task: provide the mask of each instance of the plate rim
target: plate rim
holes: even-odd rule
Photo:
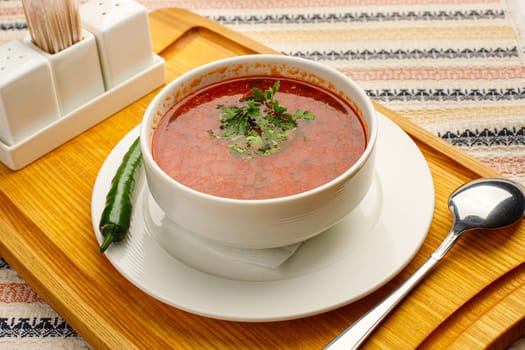
[[[423,233],[419,234],[417,242],[413,242],[409,253],[385,276],[372,285],[365,291],[347,298],[340,298],[316,307],[306,307],[301,311],[285,311],[286,307],[279,305],[273,313],[265,309],[265,316],[233,311],[228,312],[218,310],[212,311],[208,308],[186,302],[178,302],[171,297],[162,294],[157,288],[153,291],[151,286],[147,286],[144,277],[141,281],[130,273],[130,266],[125,266],[126,262],[121,259],[109,249],[105,255],[116,270],[135,286],[155,298],[171,306],[199,315],[223,320],[256,322],[279,321],[301,318],[322,313],[341,307],[356,301],[382,287],[398,274],[413,258],[418,252],[427,236],[432,222],[433,214],[435,208],[434,199],[435,194],[432,176],[428,164],[420,150],[411,138],[398,126],[386,117],[377,112],[379,121],[379,130],[380,134],[386,129],[394,130],[404,139],[406,147],[410,147],[419,159],[412,161],[418,164],[423,172],[418,174],[418,181],[425,182],[427,201],[431,199],[431,204],[427,202],[424,215],[427,216],[419,224]],[[93,187],[92,200],[92,220],[96,239],[100,244],[102,237],[98,229],[98,222],[101,210],[100,206],[102,187],[108,187],[107,181],[113,177],[107,174],[110,170],[115,168],[113,160],[121,158],[127,147],[139,134],[140,125],[138,125],[119,141],[109,154],[100,169]],[[217,276],[207,275],[209,282],[220,280],[225,280],[239,288],[239,282],[245,287],[249,284],[254,284],[260,287],[267,287],[271,288],[279,283],[293,283],[305,278],[305,275],[277,281],[236,281]],[[318,275],[323,278],[323,273],[327,271],[328,267],[311,273],[307,276]],[[193,270],[194,274],[207,274],[185,265],[182,269]],[[169,255],[156,241],[152,243],[165,253]],[[175,258],[169,256],[176,264],[184,265]],[[379,149],[375,157],[380,158]],[[149,236],[151,240],[155,240],[153,236]],[[332,265],[342,264],[340,261]],[[146,232],[142,236],[148,236]],[[391,147],[396,145],[386,145]]]

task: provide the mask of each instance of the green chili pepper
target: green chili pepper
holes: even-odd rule
[[[104,238],[99,250],[101,254],[108,248],[111,243],[122,240],[129,230],[132,210],[132,204],[134,188],[136,176],[140,167],[142,158],[139,139],[137,138],[123,157],[122,161],[115,175],[112,180],[111,188],[107,194],[105,205],[99,224],[99,228]]]

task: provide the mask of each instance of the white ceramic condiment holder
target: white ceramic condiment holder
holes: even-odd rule
[[[24,40],[31,49],[44,56],[50,64],[56,97],[58,103],[61,116],[64,116],[105,92],[104,83],[99,61],[96,38],[89,32],[84,29],[82,37],[83,39],[71,46],[55,54],[50,54],[41,50],[33,44],[29,35],[26,35]]]
[[[41,55],[35,52],[22,42],[12,41],[0,47],[0,141],[3,145],[12,146],[20,142],[40,129],[57,120],[60,115],[53,84],[51,67],[48,61]]]
[[[44,52],[34,45],[28,37],[21,41],[12,41],[0,46],[0,161],[14,171],[22,168],[165,83],[165,61],[153,53],[147,11],[143,6],[132,0],[95,0],[81,4],[80,13],[84,29],[82,40],[54,55]]]
[[[153,50],[149,32],[142,29],[149,28],[148,15],[145,8],[136,2],[129,0],[101,0],[86,2],[81,8],[81,15],[84,27],[97,37],[100,61],[104,76],[106,88],[110,89],[127,80],[131,76],[154,64],[151,53]]]

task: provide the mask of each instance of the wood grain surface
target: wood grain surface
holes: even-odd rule
[[[376,108],[403,128],[416,142],[430,166],[436,190],[434,219],[429,234],[418,254],[400,274],[378,291],[352,304],[321,315],[290,321],[263,323],[246,323],[221,321],[194,315],[166,305],[142,292],[118,273],[104,256],[99,254],[91,220],[91,191],[101,164],[118,141],[140,122],[142,115],[155,91],[22,170],[14,172],[0,165],[0,253],[13,268],[96,349],[201,349],[208,348],[295,349],[319,349],[404,280],[429,256],[448,232],[451,220],[446,203],[449,194],[458,186],[472,179],[501,175],[377,103]],[[502,348],[524,333],[525,299],[525,222],[490,233],[475,232],[462,238],[433,273],[385,321],[364,346],[371,349],[452,348],[466,349]],[[252,53],[272,53],[270,49],[204,18],[179,9],[163,9],[150,14],[154,50],[166,60],[168,81],[194,67],[219,58]]]

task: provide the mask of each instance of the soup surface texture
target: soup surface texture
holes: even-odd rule
[[[305,82],[293,79],[255,76],[229,80],[211,85],[188,96],[173,106],[161,120],[153,136],[152,151],[154,160],[169,175],[182,184],[200,192],[221,197],[240,199],[266,199],[293,195],[310,190],[339,176],[357,161],[366,148],[366,135],[361,121],[349,104],[330,92]],[[316,117],[312,120],[298,119],[296,128],[280,146],[279,151],[266,155],[244,156],[230,149],[231,140],[211,136],[220,133],[221,110],[217,107],[235,105],[256,87],[263,91],[274,85],[277,80],[281,84],[274,98],[292,114],[299,110],[309,111]]]

